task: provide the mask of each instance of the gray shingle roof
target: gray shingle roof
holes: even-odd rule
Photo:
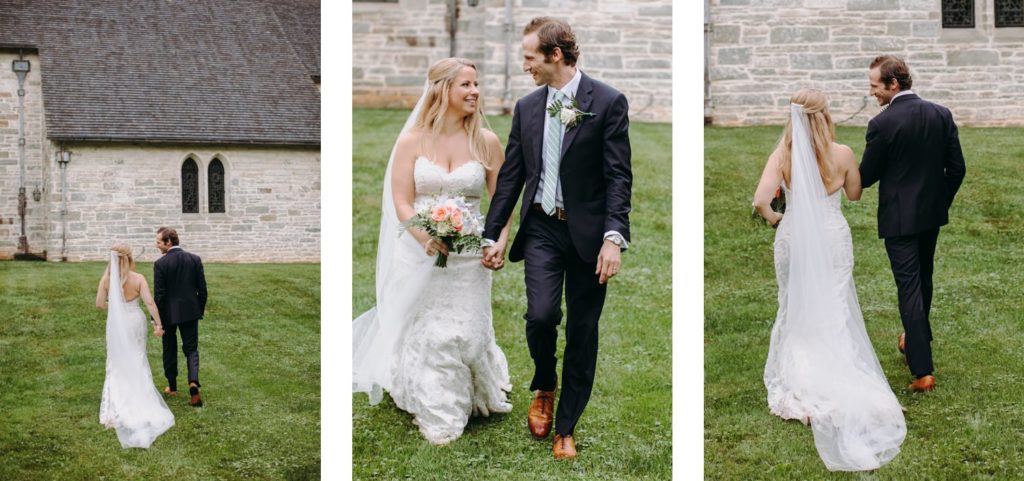
[[[284,145],[320,145],[320,96],[312,78],[320,75],[320,12],[317,0],[115,0],[0,0],[0,46],[34,46],[39,52],[42,76],[48,135],[53,140],[100,140],[162,142],[248,143]]]

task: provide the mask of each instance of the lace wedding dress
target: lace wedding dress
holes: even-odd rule
[[[885,377],[866,331],[852,276],[854,261],[850,228],[841,213],[841,192],[826,194],[807,137],[806,116],[799,105],[794,105],[792,173],[793,190],[786,186],[787,210],[776,234],[774,248],[779,305],[764,373],[769,408],[772,413],[786,419],[797,419],[812,426],[816,447],[827,468],[834,471],[856,471],[876,469],[896,456],[907,431],[902,410]]]
[[[496,343],[492,323],[491,300],[491,272],[480,265],[480,253],[450,254],[446,268],[433,267],[434,257],[428,257],[418,245],[397,242],[389,269],[393,278],[405,281],[407,286],[423,286],[418,295],[415,288],[404,292],[402,302],[409,304],[403,317],[404,326],[395,340],[393,355],[379,360],[390,363],[390,379],[381,380],[380,387],[388,390],[397,407],[412,414],[423,436],[433,444],[445,444],[459,437],[471,416],[510,412],[512,408],[506,396],[511,389],[506,358]],[[424,157],[415,160],[414,174],[417,204],[439,194],[463,195],[479,215],[479,198],[485,187],[485,169],[479,162],[468,162],[449,172]],[[368,345],[373,345],[374,319],[372,310],[356,320],[353,328],[354,360],[354,390],[371,392],[371,402],[375,402],[373,389],[360,389],[366,385],[361,352]],[[419,272],[426,272],[426,279],[416,280]],[[382,300],[379,296],[377,310],[383,310]]]
[[[103,386],[99,418],[100,423],[106,427],[115,429],[122,448],[148,448],[156,438],[174,425],[174,417],[155,387],[146,352],[146,338],[148,331],[148,323],[137,298],[128,302],[123,301],[116,251],[112,255],[106,338],[107,352],[105,381]]]

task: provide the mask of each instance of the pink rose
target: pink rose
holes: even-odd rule
[[[440,222],[444,220],[448,217],[448,212],[446,208],[442,206],[443,207],[438,207],[434,209],[432,215],[432,219],[436,222]]]
[[[462,212],[462,211],[456,208],[455,208],[453,212],[450,213],[453,222],[461,226],[463,217]]]

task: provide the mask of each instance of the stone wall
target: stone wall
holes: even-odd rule
[[[830,94],[833,119],[853,125],[863,125],[880,110],[874,98],[868,97],[868,66],[873,58],[882,54],[896,54],[908,61],[914,81],[912,89],[926,99],[948,106],[959,124],[979,126],[1019,126],[1024,124],[1024,28],[994,28],[992,0],[976,0],[975,29],[942,29],[940,2],[933,0],[710,0],[711,43],[708,57],[713,123],[723,125],[779,124],[785,121],[790,94],[802,87],[819,87]]]
[[[465,0],[458,0],[457,55],[471,59],[478,65],[485,108],[489,114],[511,112],[514,102],[536,88],[529,76],[522,72],[522,30],[533,17],[545,15],[565,19],[576,31],[581,53],[578,66],[589,75],[622,91],[629,99],[631,120],[671,122],[672,84],[672,9],[670,0],[512,0],[512,24],[507,26],[504,0],[481,0],[478,6],[470,7]],[[358,107],[411,108],[421,92],[428,67],[432,62],[450,55],[449,13],[446,0],[400,0],[396,3],[353,2],[353,104]],[[508,53],[510,83],[506,91],[506,57]]]
[[[68,202],[66,256],[71,261],[103,259],[110,245],[116,241],[127,242],[135,248],[140,260],[151,261],[160,256],[155,247],[155,231],[160,225],[177,228],[183,248],[196,253],[209,262],[320,262],[320,152],[314,149],[254,147],[164,146],[100,144],[74,144],[64,146],[73,153],[67,174]],[[59,260],[63,238],[60,211],[60,177],[57,168],[51,183],[48,250],[51,260]],[[181,164],[192,157],[199,166],[199,213],[182,214],[181,187]],[[214,157],[220,159],[225,169],[226,213],[209,213],[207,193],[207,167]]]
[[[39,57],[34,53],[25,52],[24,59],[30,61],[30,69],[25,82],[25,175],[22,183],[18,144],[19,132],[19,114],[18,79],[12,68],[12,62],[20,57],[17,52],[0,51],[0,259],[11,258],[18,250],[22,228],[18,210],[19,187],[24,183],[27,196],[26,222],[25,231],[31,253],[41,253],[45,248],[47,211],[41,201],[34,201],[32,193],[38,189],[42,193],[46,187],[47,165],[43,160],[47,155],[43,117],[43,103]]]
[[[70,143],[62,146],[73,154],[67,169],[67,232],[62,217],[62,198],[61,170],[52,155],[60,148],[46,138],[40,73],[44,70],[35,54],[27,54],[32,66],[26,84],[26,112],[25,185],[28,196],[26,229],[30,252],[55,261],[105,260],[109,246],[120,240],[133,245],[141,260],[152,261],[158,257],[154,239],[157,226],[168,225],[178,229],[183,247],[215,262],[320,262],[320,154],[317,148],[242,147],[199,145],[165,145],[101,143]],[[10,64],[19,54],[0,50],[0,259],[11,259],[18,251],[21,228],[18,212],[18,190],[21,180],[18,152],[18,83]],[[180,165],[191,156],[199,166],[200,214],[182,214]],[[226,213],[209,213],[207,194],[207,166],[214,157],[219,158],[225,167]],[[33,192],[39,190],[40,201],[33,200]]]

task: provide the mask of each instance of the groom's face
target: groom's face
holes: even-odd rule
[[[156,238],[156,246],[158,250],[162,253],[166,253],[172,246],[170,242],[166,240],[166,242],[161,239],[159,233]]]
[[[532,75],[534,81],[537,86],[548,85],[555,79],[556,63],[559,59],[557,50],[550,60],[545,58],[544,54],[539,50],[540,41],[536,31],[523,37],[522,45],[524,56],[523,70]]]
[[[898,84],[895,79],[891,79],[890,85],[886,85],[881,79],[880,69],[877,67],[870,70],[869,74],[870,90],[870,95],[876,98],[880,106],[888,105],[891,100],[899,91]]]

